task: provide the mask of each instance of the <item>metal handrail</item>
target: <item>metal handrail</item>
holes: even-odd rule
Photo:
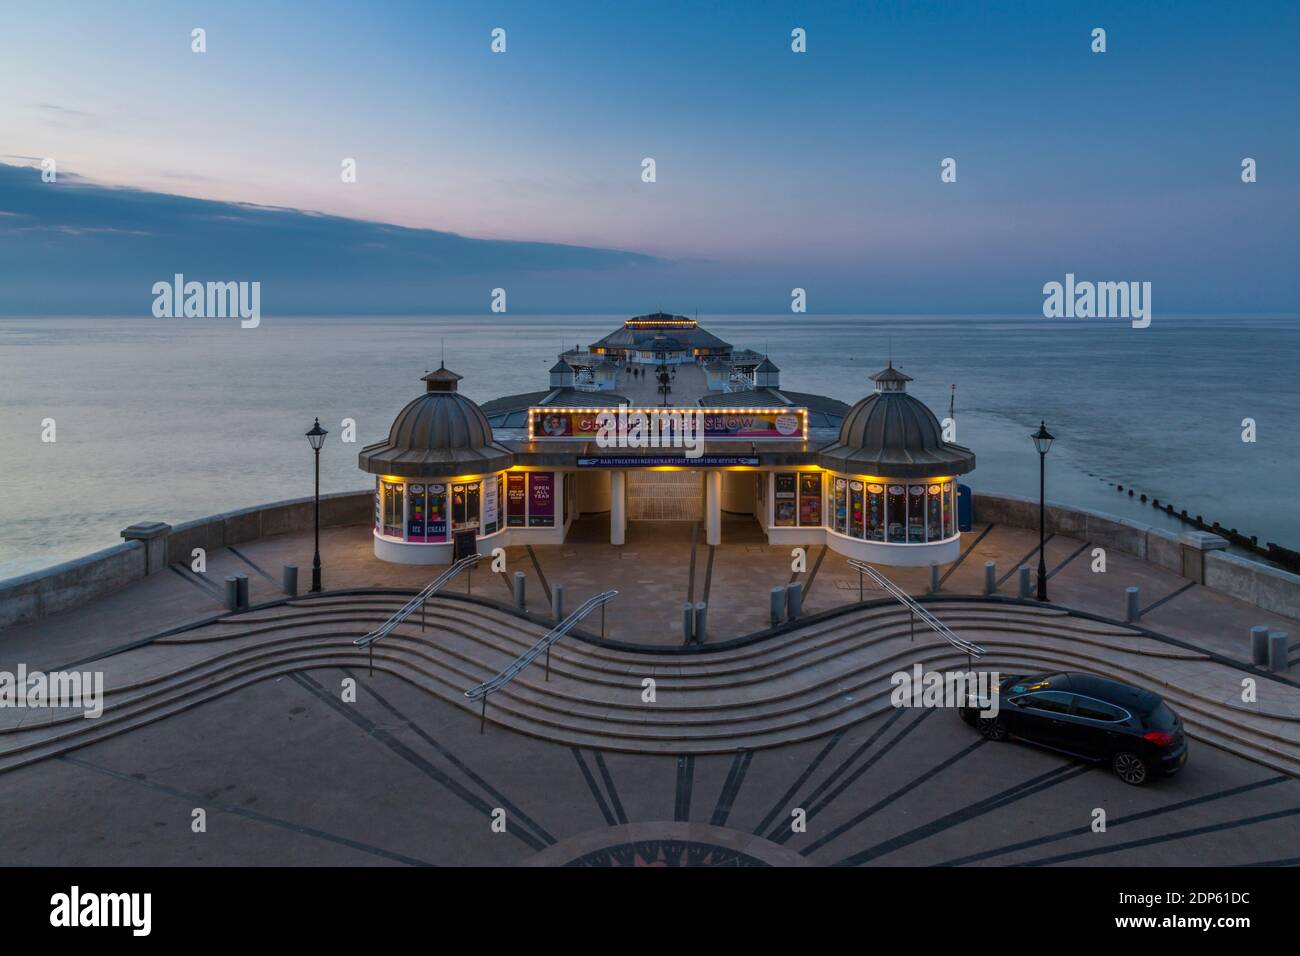
[[[370,648],[371,671],[373,672],[373,644],[387,636],[410,616],[417,611],[422,611],[426,602],[452,580],[462,572],[473,568],[483,555],[474,553],[455,562],[379,627],[353,642],[355,646]]]
[[[485,720],[487,697],[507,684],[543,653],[547,653],[547,677],[549,681],[549,657],[550,647],[568,633],[581,621],[598,608],[602,608],[620,593],[616,590],[608,590],[587,600],[499,673],[490,679],[466,691],[464,695],[470,702],[480,700],[482,704],[480,731],[482,733]]]
[[[913,614],[956,648],[976,661],[987,652],[982,647],[957,635],[888,578],[874,568],[864,562],[851,559],[847,562],[850,567],[871,577],[880,587],[905,606]]]

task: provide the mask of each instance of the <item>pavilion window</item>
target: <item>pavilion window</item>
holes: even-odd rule
[[[951,537],[956,533],[956,518],[957,514],[956,501],[956,486],[954,482],[944,482],[943,489],[944,516],[943,520],[944,538]]]
[[[387,536],[398,538],[403,538],[405,517],[404,516],[404,484],[399,482],[383,482],[383,488],[384,496],[382,533]]]
[[[828,483],[831,496],[830,511],[833,523],[833,529],[840,534],[848,534],[848,481],[844,478],[836,477]]]
[[[944,536],[942,526],[942,507],[943,497],[941,484],[935,483],[928,485],[926,489],[926,533],[928,541],[940,541]]]
[[[884,541],[886,528],[885,517],[885,486],[879,483],[867,482],[865,488],[866,493],[865,504],[865,539],[879,541]],[[863,533],[859,532],[854,536],[863,537]]]
[[[886,502],[885,519],[887,532],[886,540],[892,543],[907,543],[907,489],[904,485],[891,483],[886,486]]]
[[[864,533],[864,487],[862,482],[857,480],[850,480],[848,484],[849,492],[849,513],[850,521],[848,534],[852,537],[862,538]]]
[[[924,543],[926,539],[926,486],[914,484],[909,486],[908,507],[908,530],[907,539],[909,543]]]

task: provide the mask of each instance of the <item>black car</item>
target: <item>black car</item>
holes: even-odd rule
[[[1080,673],[1059,673],[1039,676],[1010,676],[999,681],[999,706],[997,716],[982,717],[979,712],[990,707],[963,706],[958,710],[962,718],[989,740],[1000,741],[1012,736],[1093,761],[1107,762],[1124,782],[1141,786],[1153,776],[1173,774],[1182,768],[1189,748],[1179,717],[1157,694],[1102,677]]]

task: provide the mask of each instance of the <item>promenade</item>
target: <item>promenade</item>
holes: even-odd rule
[[[963,560],[948,568],[931,612],[989,652],[980,666],[1003,671],[1087,669],[1154,688],[1183,714],[1194,740],[1184,772],[1141,789],[1126,787],[1105,770],[1022,744],[988,744],[948,712],[895,710],[887,704],[888,674],[918,664],[944,670],[966,665],[937,635],[910,627],[906,612],[852,574],[841,557],[810,547],[806,572],[792,573],[790,550],[773,547],[746,520],[729,518],[714,548],[693,524],[630,524],[626,546],[613,548],[601,518],[586,518],[563,545],[508,549],[506,576],[481,568],[431,605],[423,631],[413,620],[377,649],[374,672],[353,640],[379,624],[437,570],[377,562],[365,526],[330,528],[321,535],[326,594],[285,600],[279,574],[285,562],[310,569],[310,535],[281,535],[211,552],[206,576],[175,566],[73,611],[0,631],[0,668],[102,670],[108,694],[104,717],[94,720],[51,711],[0,710],[0,776],[15,799],[0,832],[0,863],[295,863],[672,865],[1082,863],[1126,864],[1259,863],[1299,858],[1300,693],[1293,666],[1281,681],[1249,668],[1247,632],[1256,623],[1298,634],[1300,622],[1272,615],[1112,549],[1105,574],[1091,572],[1088,542],[1057,536],[1046,542],[1052,607],[984,597],[984,562],[996,561],[1000,596],[1014,597],[1016,566],[1036,563],[1037,535],[1022,529],[984,525],[963,536]],[[497,670],[545,631],[556,585],[570,608],[600,589],[618,588],[601,643],[597,619],[554,649],[549,675],[538,662],[489,704],[485,733],[462,692]],[[805,622],[727,649],[726,644],[769,628],[767,590],[796,580],[803,584]],[[681,604],[708,601],[708,645],[682,652]],[[253,610],[229,615],[219,583],[231,573],[247,573]],[[1140,586],[1143,614],[1135,628],[1123,624],[1124,588]],[[886,571],[911,594],[925,595],[927,569]],[[526,575],[529,611],[513,611],[509,575]],[[1104,835],[1089,830],[1087,814],[1100,805],[1113,823]],[[208,810],[208,833],[189,830],[195,807]],[[654,705],[640,697],[646,676],[658,684]],[[1241,701],[1241,680],[1257,682],[1256,701]],[[504,835],[489,826],[499,808],[509,822]],[[795,810],[805,811],[806,831],[788,824]]]

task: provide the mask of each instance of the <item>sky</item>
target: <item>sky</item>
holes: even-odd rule
[[[782,312],[798,285],[813,312],[1033,312],[1041,308],[1043,283],[1065,277],[1152,281],[1156,310],[1187,312],[1296,312],[1300,202],[1300,4],[1289,2],[784,3],[370,2],[54,2],[5,8],[0,36],[0,313],[142,311],[150,300],[137,289],[184,267],[199,278],[280,281],[280,310],[483,310],[491,287],[508,287],[522,310]],[[61,182],[44,185],[30,167],[54,157]],[[1242,158],[1258,161],[1258,182],[1241,183]],[[940,182],[940,161],[955,158],[957,182]],[[342,159],[356,159],[357,182],[341,182]],[[1107,52],[1090,51],[1094,27],[1106,29]],[[793,28],[807,31],[807,53],[791,51]],[[492,29],[505,29],[506,53],[490,51]],[[191,52],[193,28],[206,30],[206,53]],[[375,222],[434,233],[391,231],[376,241]],[[644,158],[656,160],[656,182],[641,181]],[[247,204],[282,208],[280,216],[247,213]]]

